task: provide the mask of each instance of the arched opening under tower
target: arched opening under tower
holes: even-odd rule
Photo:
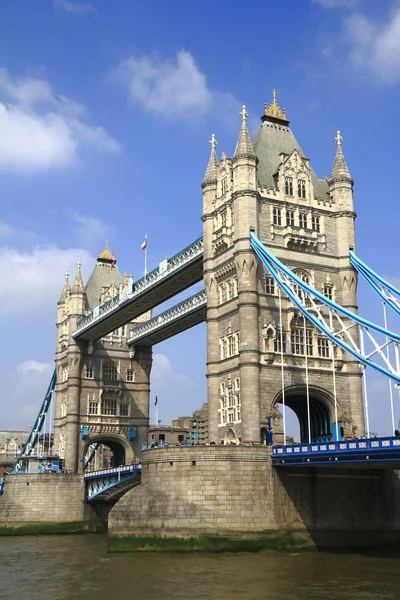
[[[307,442],[318,442],[329,441],[335,437],[331,408],[329,399],[319,392],[310,388],[309,393],[309,412],[307,404],[307,389],[299,388],[285,390],[286,422],[286,437],[289,438],[293,435],[294,441]],[[300,440],[296,439],[296,434],[291,432],[296,429],[293,423],[293,413],[297,418],[299,431],[298,433]],[[280,394],[276,402],[279,406],[279,409],[283,416],[283,409],[282,394]],[[288,426],[290,423],[290,432]]]
[[[99,436],[87,442],[84,448],[83,455],[83,470],[86,471],[100,470],[125,465],[133,460],[133,452],[132,448],[121,440]]]

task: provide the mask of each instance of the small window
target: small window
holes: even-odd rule
[[[229,335],[228,338],[228,356],[233,356],[235,353],[235,340],[233,335]]]
[[[329,346],[329,342],[328,338],[322,336],[318,336],[317,347],[318,345],[318,356],[321,357],[325,358],[329,358],[330,353]]]
[[[63,367],[62,372],[62,381],[65,382],[67,381],[69,376],[69,372],[68,367]]]
[[[281,347],[282,348],[283,346],[283,353],[286,353],[286,343],[285,336],[283,336],[282,343],[282,347],[281,344],[281,338],[279,332],[274,340],[274,352],[279,353],[281,353],[282,351]]]
[[[85,378],[88,379],[93,379],[94,377],[94,371],[92,366],[88,365],[86,367],[85,374]]]
[[[282,219],[281,216],[281,209],[279,208],[273,208],[273,224],[276,225],[281,226]]]
[[[222,227],[226,227],[227,223],[227,214],[226,209],[225,211],[221,213],[221,219]]]
[[[161,432],[158,437],[159,437],[159,441],[162,442],[166,441],[165,440],[165,434],[161,434]]]
[[[124,402],[120,403],[120,410],[119,412],[120,416],[124,417],[128,417],[129,415],[129,405],[127,402]]]
[[[104,381],[105,380],[110,380],[108,381],[117,380],[118,376],[117,366],[116,363],[112,362],[108,362],[103,365],[102,373]]]
[[[307,355],[309,356],[313,356],[313,333],[312,329],[308,328],[306,330],[306,347]]]
[[[268,295],[275,295],[275,282],[273,277],[268,275],[266,275],[265,278],[265,293]]]
[[[227,189],[227,179],[228,178],[224,177],[221,182],[221,192],[223,196],[226,193]]]
[[[97,415],[98,413],[98,402],[96,401],[90,401],[89,404],[89,415]]]
[[[221,396],[225,394],[225,384],[226,383],[222,382],[220,384],[220,394]]]
[[[285,194],[291,196],[293,196],[293,178],[291,177],[285,177]]]
[[[298,197],[301,198],[305,199],[306,197],[306,182],[305,180],[299,179],[298,182]]]
[[[101,405],[101,413],[104,415],[116,416],[117,412],[117,400],[114,398],[102,398]]]
[[[128,368],[126,372],[126,381],[129,382],[133,382],[134,380],[134,370],[132,368]]]
[[[332,285],[328,284],[324,284],[323,291],[324,296],[331,300],[333,300],[333,289]]]
[[[304,333],[303,328],[293,328],[291,334],[291,340],[292,350],[293,354],[295,354],[299,355],[304,354]]]
[[[295,222],[295,216],[294,211],[290,210],[289,210],[287,211],[286,212],[286,222],[287,226],[294,226]]]
[[[316,215],[313,214],[312,217],[312,230],[318,232],[319,234],[320,230],[320,217]]]
[[[240,390],[240,378],[235,378],[234,383],[235,390]]]
[[[305,229],[307,228],[307,214],[305,213],[300,213],[299,216],[299,227]]]

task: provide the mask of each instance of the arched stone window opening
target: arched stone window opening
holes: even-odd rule
[[[117,364],[111,361],[104,364],[102,370],[102,376],[103,380],[112,381],[114,381],[118,379],[118,373]]]
[[[236,445],[240,442],[239,441],[233,428],[228,428],[225,434],[224,441],[224,443],[229,445],[230,444]]]

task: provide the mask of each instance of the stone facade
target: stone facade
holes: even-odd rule
[[[4,492],[0,500],[0,527],[22,526],[26,524],[79,523],[85,521],[87,516],[91,512],[91,508],[86,505],[84,499],[85,486],[83,477],[76,474],[29,474],[25,475],[10,475],[6,477]]]
[[[172,426],[149,427],[148,443],[151,447],[151,445],[168,442],[168,444],[175,445],[179,442],[183,443],[185,441],[191,442],[191,431],[189,427]]]
[[[115,258],[108,247],[100,254],[93,271],[85,287],[81,276],[79,260],[75,279],[71,289],[67,275],[58,305],[56,360],[57,379],[54,430],[54,452],[63,458],[66,471],[71,472],[82,471],[86,459],[96,444],[103,444],[111,449],[115,463],[131,462],[141,451],[142,443],[146,443],[149,419],[149,382],[152,360],[152,349],[136,346],[134,352],[126,345],[131,322],[96,342],[76,341],[72,336],[78,320],[99,305],[128,289],[130,279],[126,273],[123,278],[117,268]],[[133,323],[149,319],[150,315],[146,314]]]
[[[208,441],[208,406],[205,402],[200,409],[195,410],[191,416],[183,416],[176,419],[172,420],[172,426],[178,427],[177,426],[186,428],[190,430],[190,440],[194,440],[196,444],[206,444]]]
[[[143,453],[142,482],[140,486],[126,493],[110,512],[108,530],[111,536],[130,536],[142,538],[151,546],[151,536],[165,536],[169,538],[198,538],[205,535],[244,539],[268,536],[274,532],[282,536],[293,530],[302,531],[308,545],[342,546],[375,545],[400,534],[400,489],[398,473],[391,470],[331,468],[273,469],[271,462],[271,451],[268,447],[220,446],[185,447],[149,450]]]
[[[289,127],[286,113],[278,108],[275,95],[273,103],[265,108],[261,126],[253,142],[249,138],[245,106],[242,111],[242,125],[233,159],[223,154],[218,162],[214,135],[211,141],[211,153],[203,184],[204,279],[207,297],[207,337],[208,421],[209,439],[218,442],[259,442],[265,439],[266,430],[274,423],[275,441],[282,441],[282,415],[277,406],[282,400],[282,389],[284,385],[286,404],[298,415],[302,440],[307,436],[305,351],[308,356],[308,367],[312,440],[330,439],[335,432],[334,389],[332,355],[334,351],[338,415],[338,424],[346,437],[361,436],[364,432],[360,367],[357,362],[337,348],[333,349],[314,328],[307,325],[305,335],[303,319],[283,294],[281,299],[284,378],[282,387],[280,320],[280,299],[277,286],[256,257],[250,245],[250,231],[254,231],[262,242],[281,260],[307,282],[351,311],[357,311],[356,293],[357,277],[350,264],[349,250],[355,247],[353,192],[353,183],[342,153],[342,139],[338,135],[336,157],[330,179],[318,179]]]

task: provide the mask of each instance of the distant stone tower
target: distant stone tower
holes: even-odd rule
[[[58,304],[56,357],[55,361],[57,377],[54,429],[54,450],[65,462],[65,469],[69,471],[82,471],[90,446],[101,443],[109,447],[115,464],[123,464],[132,460],[140,452],[142,443],[147,441],[149,418],[149,382],[152,360],[152,349],[137,346],[134,352],[127,346],[128,324],[95,342],[75,341],[72,336],[78,320],[95,307],[127,289],[129,282],[128,274],[121,276],[114,257],[107,244],[105,250],[99,254],[96,265],[85,287],[82,279],[79,259],[75,279],[71,289],[66,274],[64,286]],[[150,318],[147,313],[140,320]]]
[[[282,380],[278,289],[251,249],[249,233],[252,229],[275,255],[311,285],[350,310],[357,311],[356,293],[357,277],[349,262],[349,249],[355,246],[353,195],[353,182],[344,159],[340,133],[336,138],[337,152],[330,180],[318,179],[290,129],[285,110],[279,108],[274,91],[272,104],[265,106],[262,123],[253,143],[248,133],[246,108],[241,111],[242,124],[233,159],[223,153],[218,163],[214,134],[211,140],[211,153],[203,183],[204,278],[207,296],[207,356],[209,439],[216,442],[237,441],[261,443],[272,423],[276,441],[282,441],[282,413],[277,407],[285,391],[285,404],[295,412],[299,421],[302,441],[308,439],[306,392],[305,351],[308,358],[311,435],[313,441],[329,439],[335,434],[334,392],[331,345],[307,322],[305,336],[303,318],[282,294],[284,386]],[[345,437],[364,434],[360,367],[352,358],[335,348],[335,378],[337,391],[338,423]]]

